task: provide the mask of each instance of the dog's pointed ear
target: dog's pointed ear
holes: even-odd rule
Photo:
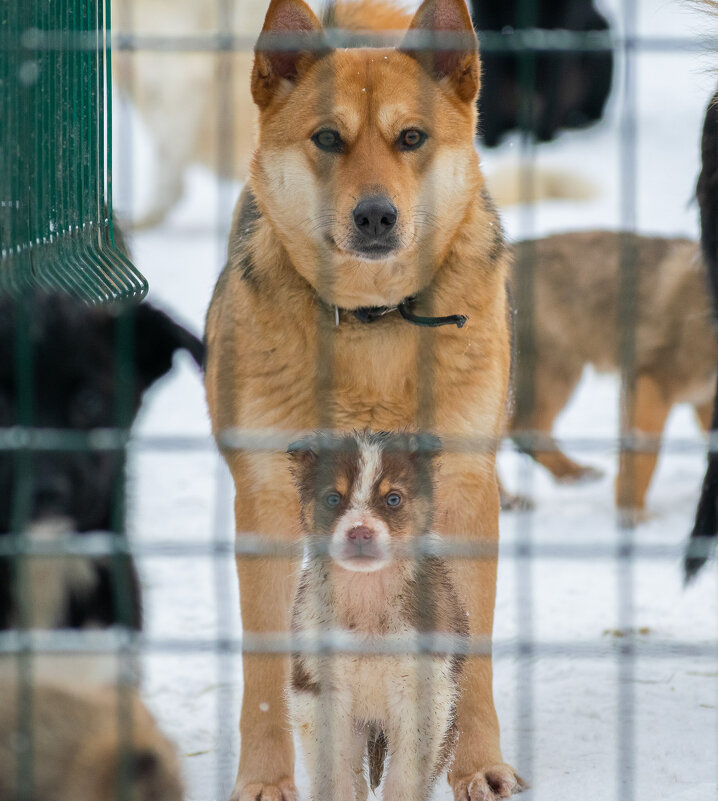
[[[263,29],[256,44],[251,86],[254,101],[260,109],[264,109],[279,92],[286,93],[301,77],[311,65],[329,52],[322,25],[308,5],[301,0],[272,0],[266,15]]]
[[[437,80],[446,79],[454,89],[461,100],[467,102],[474,102],[478,94],[480,83],[480,68],[477,39],[465,0],[424,0],[414,17],[400,49],[417,60],[428,73]]]

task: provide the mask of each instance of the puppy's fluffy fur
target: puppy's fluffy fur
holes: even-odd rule
[[[432,467],[437,445],[408,435],[364,433],[351,436],[307,440],[290,448],[295,478],[300,490],[303,527],[310,543],[308,559],[301,575],[293,611],[292,631],[305,635],[350,632],[363,637],[368,654],[293,655],[290,704],[295,724],[301,735],[314,798],[365,799],[368,791],[362,764],[368,756],[370,788],[374,791],[383,773],[385,751],[391,753],[384,794],[384,799],[429,798],[435,781],[451,757],[457,734],[454,718],[461,658],[445,652],[422,658],[413,653],[386,655],[370,652],[389,642],[414,644],[418,633],[437,632],[462,638],[469,632],[465,612],[460,606],[447,564],[437,557],[413,556],[410,549],[428,536],[432,522],[433,494]]]
[[[522,286],[516,273],[525,264],[531,268],[532,295],[524,299],[521,292],[515,292],[518,316],[533,318],[533,341],[528,353],[518,352],[516,376],[516,405],[511,425],[513,431],[531,430],[547,437],[548,450],[534,449],[530,454],[559,480],[567,482],[594,479],[601,474],[593,468],[577,464],[556,448],[550,436],[554,420],[569,400],[587,363],[599,370],[615,372],[619,369],[619,332],[624,323],[618,319],[620,300],[619,262],[623,256],[635,263],[636,290],[635,311],[629,323],[634,326],[635,387],[629,431],[646,437],[647,452],[622,455],[616,485],[616,504],[640,515],[657,458],[657,440],[673,404],[692,403],[703,428],[709,427],[715,386],[718,351],[706,286],[706,272],[698,245],[690,240],[628,235],[605,232],[579,232],[519,243],[514,278],[515,288]]]

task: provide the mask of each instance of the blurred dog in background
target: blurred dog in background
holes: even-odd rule
[[[532,265],[530,308],[523,308],[522,292],[514,291],[518,316],[533,314],[533,352],[518,353],[515,372],[516,404],[510,424],[511,432],[531,431],[543,436],[547,445],[526,450],[561,482],[591,481],[602,474],[594,468],[575,463],[558,448],[550,435],[557,416],[567,404],[587,364],[600,371],[619,371],[619,266],[623,254],[636,261],[635,350],[635,392],[630,430],[645,437],[650,450],[622,456],[616,482],[616,502],[626,513],[641,518],[645,505],[645,497],[658,457],[658,441],[671,408],[678,403],[691,403],[704,431],[710,427],[715,387],[718,350],[706,285],[706,272],[698,244],[689,240],[639,236],[608,232],[579,232],[519,243],[512,279],[516,291],[522,264]],[[532,397],[532,402],[522,408],[522,397]]]
[[[113,37],[151,37],[167,44],[156,49],[134,47],[113,53],[113,81],[120,94],[130,98],[153,140],[153,194],[138,211],[127,209],[135,226],[150,226],[160,223],[183,194],[185,169],[192,164],[202,164],[222,177],[242,180],[246,178],[255,138],[256,110],[251,97],[249,77],[253,60],[252,46],[261,29],[266,9],[266,0],[243,0],[229,5],[207,0],[112,0]],[[247,45],[233,52],[217,48],[219,37],[235,35]],[[181,48],[182,39],[200,39],[205,50],[195,47]],[[123,142],[116,142],[117,157],[123,157]],[[220,16],[224,5],[230,18]]]
[[[481,91],[479,100],[480,116],[479,134],[484,145],[494,148],[509,131],[526,129],[537,142],[552,141],[562,129],[583,128],[601,119],[611,89],[613,70],[613,55],[612,50],[543,52],[534,55],[531,63],[527,62],[525,51],[509,49],[503,52],[487,48],[482,50],[483,70]],[[533,28],[582,33],[606,33],[609,29],[609,23],[590,0],[539,0],[526,4],[497,0],[471,0],[472,16],[476,30],[508,34]],[[521,105],[526,91],[530,94],[529,119],[523,122]],[[535,72],[527,73],[526,84],[522,80],[522,62]]]
[[[49,683],[35,682],[27,689],[16,679],[0,678],[0,797],[5,801],[18,801],[29,798],[51,801],[109,801],[118,797],[130,801],[182,801],[183,791],[178,760],[173,745],[163,735],[134,689],[108,687],[73,689]],[[21,704],[23,691],[29,691],[29,705]],[[23,708],[27,710],[27,720],[21,712]]]
[[[200,366],[204,353],[201,341],[162,312],[145,303],[133,309],[108,306],[92,308],[59,293],[32,295],[25,304],[6,298],[0,299],[0,429],[23,425],[69,433],[87,433],[94,429],[111,429],[118,433],[131,426],[146,390],[171,368],[174,352],[184,348]],[[124,535],[124,448],[108,446],[89,449],[55,448],[27,453],[0,449],[0,486],[11,489],[0,494],[0,536],[25,531],[34,542],[60,544],[86,532],[111,532]],[[127,553],[89,559],[78,556],[34,556],[18,561],[0,556],[0,629],[24,625],[39,628],[51,628],[124,625],[140,628],[141,614],[138,582],[132,559]],[[22,617],[19,601],[22,584],[30,594],[26,605],[29,617]],[[125,360],[118,355],[122,328],[126,332],[127,351]],[[25,379],[20,363],[30,365]]]

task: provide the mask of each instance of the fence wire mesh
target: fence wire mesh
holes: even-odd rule
[[[16,391],[0,432],[0,452],[13,464],[13,477],[1,490],[11,497],[13,524],[0,541],[0,562],[10,567],[14,593],[31,605],[21,566],[37,559],[132,557],[140,565],[148,616],[144,631],[117,625],[103,630],[39,630],[20,624],[0,630],[0,659],[10,659],[20,682],[17,729],[33,742],[33,675],[42,676],[43,658],[107,657],[122,692],[116,711],[122,741],[133,743],[130,696],[142,663],[147,701],[170,736],[179,740],[190,798],[229,798],[236,768],[240,656],[417,655],[423,658],[447,652],[492,659],[506,757],[531,784],[530,797],[545,798],[564,788],[576,798],[614,797],[623,799],[718,798],[718,731],[716,599],[713,584],[703,593],[705,616],[683,627],[674,617],[664,631],[644,628],[651,600],[678,569],[696,498],[679,496],[668,525],[678,529],[644,536],[636,518],[612,512],[606,485],[600,509],[594,496],[549,495],[554,505],[541,510],[546,484],[525,454],[584,454],[621,459],[625,497],[633,497],[639,456],[649,454],[699,466],[707,443],[687,427],[669,437],[635,431],[640,286],[637,232],[655,227],[641,216],[641,55],[712,59],[718,38],[642,32],[637,3],[627,0],[612,9],[611,29],[584,31],[536,28],[540,3],[519,3],[515,29],[479,30],[480,53],[515,57],[517,130],[509,144],[520,153],[519,196],[535,199],[540,179],[539,59],[555,56],[554,73],[576,68],[569,55],[613,54],[616,64],[607,115],[614,118],[616,140],[610,152],[617,177],[616,310],[592,335],[613,341],[621,392],[615,415],[601,407],[607,397],[600,386],[592,415],[606,415],[617,431],[589,427],[587,416],[560,438],[532,426],[510,432],[512,438],[443,434],[443,453],[472,455],[502,451],[523,495],[534,496],[538,506],[502,514],[502,545],[473,536],[417,541],[395,555],[400,559],[500,560],[496,635],[467,637],[431,630],[368,639],[355,631],[290,632],[241,630],[232,563],[302,562],[305,544],[252,531],[232,537],[231,480],[208,434],[200,382],[183,367],[157,411],[130,438],[126,413],[118,412],[113,425],[80,431],[44,425],[33,414],[32,321],[21,316],[12,334]],[[122,165],[124,213],[138,246],[136,260],[162,289],[162,299],[199,322],[227,247],[230,213],[247,166],[249,117],[248,70],[264,10],[220,0],[196,7],[124,0],[113,9],[112,47],[124,100],[111,155],[102,57],[105,41],[104,10],[54,5],[55,17],[40,24],[6,2],[0,50],[9,55],[4,82],[6,184],[3,205],[1,283],[18,295],[32,280],[94,300],[145,294],[144,280],[113,245],[111,201],[111,162]],[[129,493],[129,539],[122,510],[113,529],[40,541],[25,532],[31,515],[23,505],[32,489],[36,456],[73,452],[124,453],[129,448],[129,486],[119,479],[114,493],[120,507]],[[514,346],[521,364],[511,394],[517,419],[534,420],[539,363],[536,359],[537,242],[567,207],[545,222],[535,204],[526,201],[507,213],[514,236]],[[230,427],[216,433],[223,454],[283,454],[291,442],[311,432],[289,425],[273,428]],[[322,328],[315,352],[317,428],[334,431],[332,322]],[[434,334],[423,328],[419,334],[417,429],[431,430],[435,425]],[[89,137],[53,139],[53,120],[32,112],[23,90],[63,97],[64,128],[77,124]],[[368,34],[332,29],[313,45],[323,48],[383,47],[401,40],[403,31]],[[31,746],[20,749],[14,800],[32,799],[37,766]],[[133,373],[132,335],[119,320],[116,371]],[[321,759],[330,760],[339,722],[324,712]],[[663,704],[678,672],[686,710],[670,734],[676,704]],[[451,34],[416,35],[413,44],[440,52],[455,45]],[[429,672],[408,723],[415,730],[433,695]],[[108,797],[133,798],[133,775],[128,766]],[[595,604],[589,634],[577,630],[575,607]],[[319,265],[319,295],[332,296],[331,264]],[[665,106],[649,124],[676,126],[667,89]],[[143,151],[154,134],[155,173],[146,181]],[[673,746],[698,777],[680,782],[680,767],[669,752]],[[431,246],[418,258],[417,273],[431,276],[434,256]],[[32,69],[40,76],[31,91],[11,77]],[[149,183],[157,195],[136,214],[133,205]],[[271,45],[292,53],[298,43],[286,33]],[[200,161],[218,178],[186,171]],[[324,102],[331,108],[335,92],[328,75]],[[686,685],[691,672],[705,681],[698,689]],[[593,581],[614,582],[611,591],[597,592]],[[554,750],[571,753],[571,765],[562,765]],[[307,776],[299,771],[300,792],[307,793]],[[572,213],[570,227],[580,226],[581,210]],[[64,70],[74,54],[86,60]],[[24,142],[22,156],[6,143]],[[547,704],[566,709],[547,716]],[[692,133],[697,159],[699,127]],[[326,546],[313,556],[330,559]],[[556,774],[573,773],[573,785]],[[590,703],[593,690],[604,706]]]

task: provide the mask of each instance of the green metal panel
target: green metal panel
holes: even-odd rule
[[[109,132],[111,128],[109,48],[109,0],[71,0],[0,0],[0,290],[17,294],[34,285],[67,291],[90,303],[126,298],[141,298],[147,292],[147,283],[115,241],[112,224]]]

